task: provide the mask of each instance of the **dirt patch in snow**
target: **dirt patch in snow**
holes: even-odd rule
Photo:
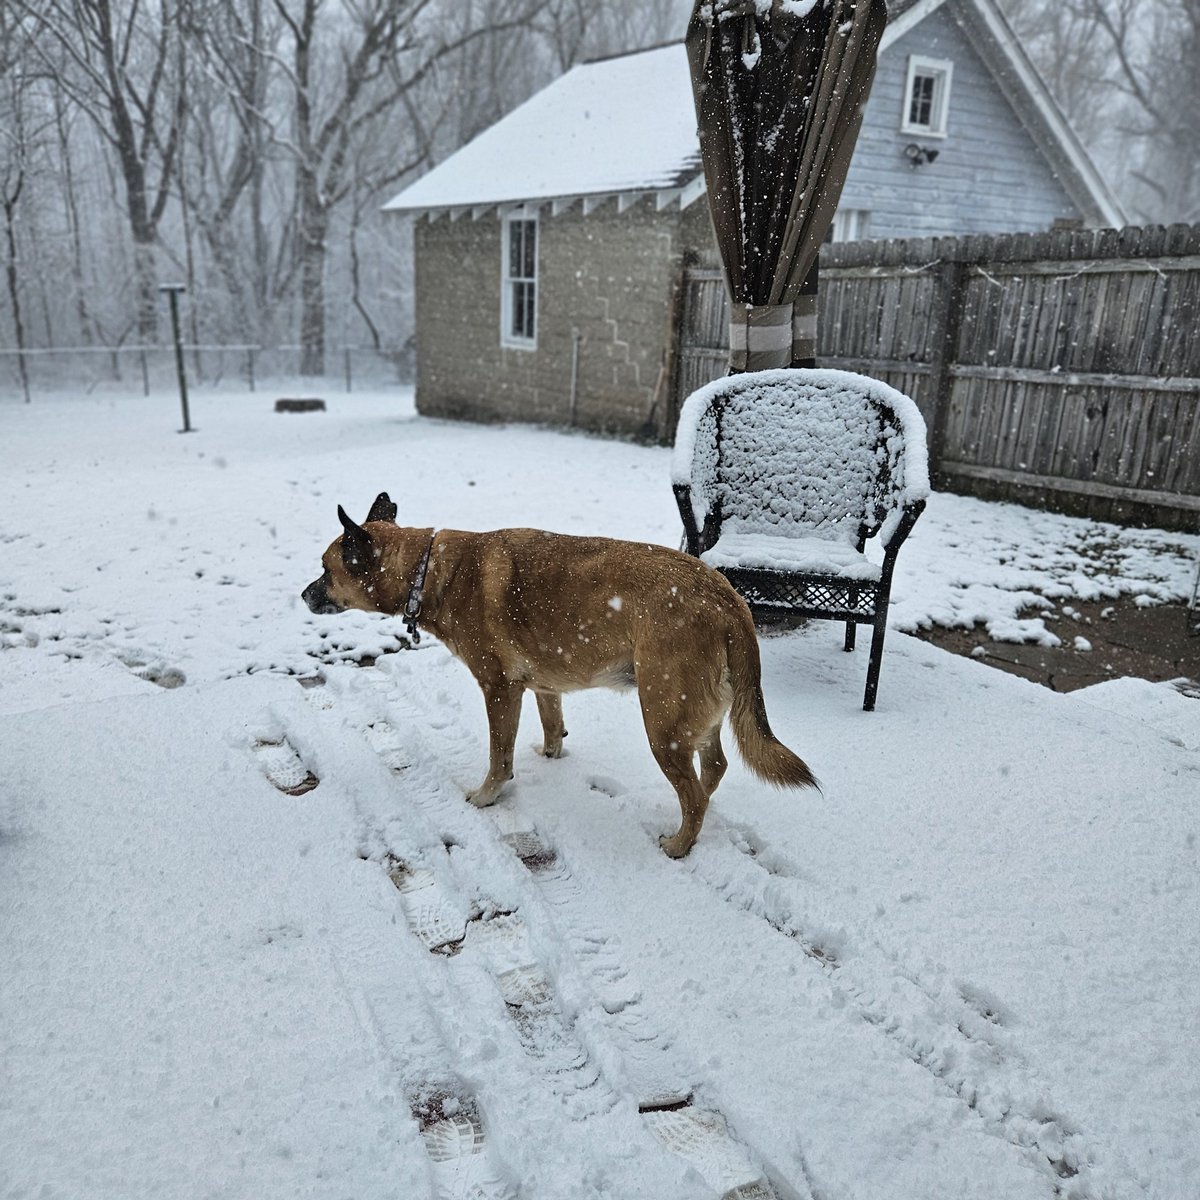
[[[984,625],[968,629],[950,629],[936,626],[917,632],[917,636],[944,649],[976,659],[1064,693],[1119,677],[1132,676],[1157,682],[1185,678],[1200,694],[1200,638],[1189,634],[1188,614],[1183,604],[1140,606],[1129,596],[1096,602],[1069,601],[1051,610],[1028,610],[1022,617],[1040,617],[1061,642],[1058,647],[993,641]]]

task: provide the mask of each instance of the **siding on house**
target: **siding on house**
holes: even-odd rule
[[[659,436],[663,424],[673,282],[680,272],[683,226],[708,228],[697,219],[703,206],[657,212],[653,198],[645,198],[621,213],[612,199],[585,217],[579,204],[555,217],[544,207],[539,218],[536,350],[523,350],[500,345],[501,223],[495,213],[476,220],[422,219],[415,222],[417,311],[417,408],[425,415],[572,424],[588,429]],[[574,403],[572,408],[572,368],[576,330],[579,334]]]
[[[872,240],[963,233],[1036,231],[1049,229],[1057,218],[1077,218],[1078,211],[950,10],[944,5],[887,48],[880,56],[858,143],[841,199],[841,208],[870,211],[869,236]],[[900,132],[909,55],[950,60],[953,64],[947,136],[935,137]],[[912,141],[939,151],[936,162],[912,167],[903,149]]]

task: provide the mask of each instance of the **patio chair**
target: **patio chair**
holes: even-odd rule
[[[779,613],[846,622],[845,650],[853,651],[857,624],[874,626],[863,709],[874,710],[895,560],[929,495],[925,423],[913,400],[878,380],[842,371],[782,369],[730,375],[692,393],[682,408],[673,456],[672,481],[685,532],[685,549],[723,573],[746,600],[756,618]],[[882,563],[865,555],[866,542],[877,537]]]

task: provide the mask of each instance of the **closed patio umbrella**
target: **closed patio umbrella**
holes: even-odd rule
[[[710,209],[730,299],[730,372],[813,364],[816,345],[816,260],[840,197],[874,74],[876,53],[887,19],[885,0],[696,0],[686,39]]]

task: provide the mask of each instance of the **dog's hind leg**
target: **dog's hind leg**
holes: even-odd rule
[[[667,855],[674,858],[683,857],[689,852],[698,837],[708,805],[708,796],[696,776],[693,764],[693,750],[683,747],[671,750],[669,742],[665,747],[652,742],[651,747],[657,762],[676,792],[681,810],[681,822],[679,830],[673,835],[660,837],[660,845]]]
[[[564,728],[560,693],[537,691],[536,698],[543,731],[543,744],[537,748],[539,754],[552,759],[558,759],[562,753],[562,740],[567,732]]]
[[[655,690],[643,685],[639,691],[644,721],[652,753],[664,774],[676,791],[681,810],[680,829],[673,836],[660,838],[660,846],[670,857],[682,857],[690,851],[700,831],[708,805],[708,794],[696,774],[694,761],[697,745],[694,736],[684,723],[683,707],[678,698],[655,694]]]
[[[701,768],[700,783],[706,795],[710,798],[723,778],[728,765],[721,741],[721,729],[719,724],[709,736],[707,740],[700,743],[699,754]]]
[[[486,807],[496,800],[502,788],[513,777],[513,754],[520,714],[524,685],[499,675],[486,679],[478,679],[484,694],[489,724],[489,771],[480,786],[467,794],[467,799],[476,807]]]

